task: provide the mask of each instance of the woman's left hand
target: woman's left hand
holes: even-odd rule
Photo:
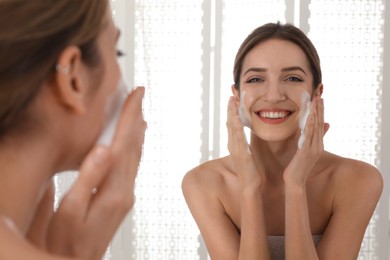
[[[302,147],[298,149],[292,160],[285,170],[283,176],[285,183],[301,186],[304,186],[310,173],[314,167],[324,149],[323,138],[329,128],[329,124],[324,122],[324,108],[323,99],[319,97],[315,97],[310,105],[310,113],[307,119],[306,125],[303,133],[304,137],[304,141]]]

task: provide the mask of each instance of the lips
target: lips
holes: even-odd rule
[[[261,117],[270,118],[268,119],[273,119],[284,118],[290,115],[292,113],[288,111],[262,111],[258,113]]]
[[[261,110],[257,112],[256,113],[261,120],[266,123],[270,123],[273,124],[280,123],[286,121],[293,112],[293,111],[288,110],[274,109],[269,109],[265,110]]]

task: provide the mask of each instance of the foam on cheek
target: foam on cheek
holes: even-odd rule
[[[124,103],[127,97],[127,88],[125,83],[121,77],[116,90],[109,98],[106,107],[106,122],[103,130],[97,142],[99,144],[110,146],[112,142],[120,116]]]
[[[251,125],[249,117],[249,113],[245,108],[244,101],[246,93],[244,90],[241,94],[240,100],[239,111],[239,116],[241,121],[244,126],[251,127]]]
[[[305,91],[302,95],[301,100],[301,111],[299,123],[299,126],[301,130],[301,134],[298,140],[298,148],[300,149],[305,141],[304,131],[306,124],[307,119],[310,113],[310,95],[309,93]]]

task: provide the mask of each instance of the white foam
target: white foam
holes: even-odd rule
[[[122,78],[120,78],[116,91],[112,95],[108,100],[106,108],[106,122],[103,130],[97,142],[99,144],[110,146],[112,142],[120,116],[123,106],[128,94],[127,86]]]
[[[306,125],[307,119],[310,113],[310,94],[306,91],[302,94],[301,101],[301,110],[299,122],[299,126],[301,130],[301,134],[298,140],[298,148],[300,149],[305,141],[305,139],[304,130]]]

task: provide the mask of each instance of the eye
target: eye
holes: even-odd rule
[[[256,77],[252,78],[251,78],[247,80],[247,83],[260,83],[264,81],[260,78]]]
[[[125,53],[118,49],[116,52],[117,57],[121,57],[125,56]]]
[[[286,81],[297,82],[303,82],[303,80],[298,77],[294,76],[290,76],[292,77],[288,77],[286,80]]]

